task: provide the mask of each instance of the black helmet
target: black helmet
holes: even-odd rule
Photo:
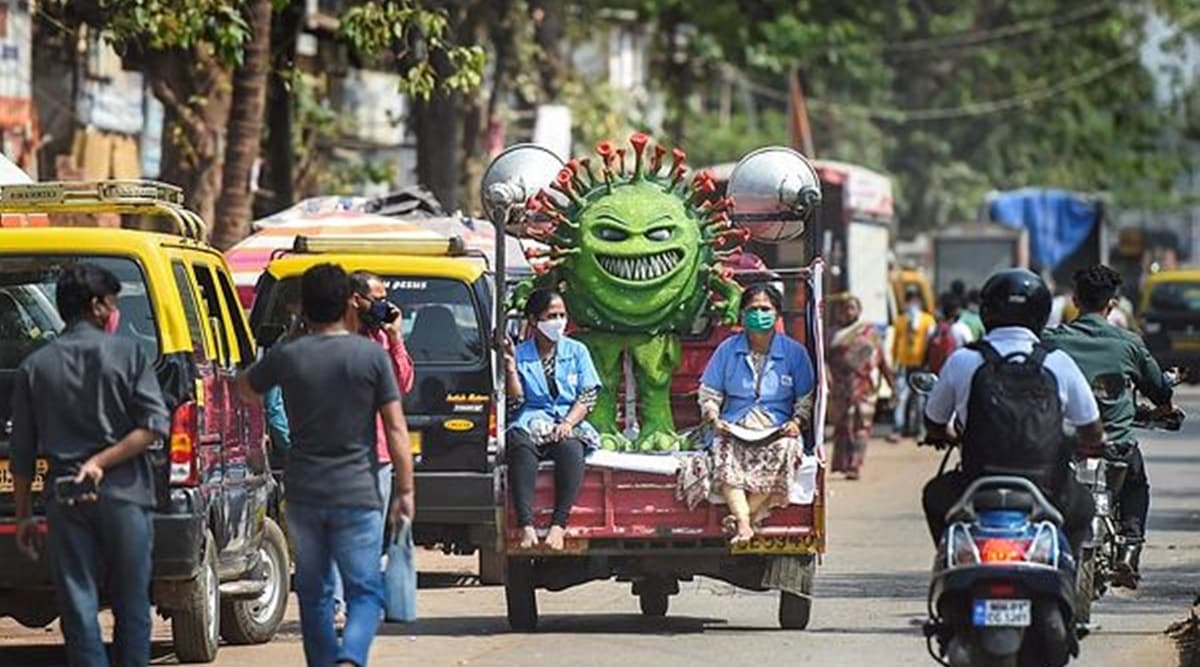
[[[980,293],[981,307],[981,318],[987,330],[1008,326],[1022,326],[1036,333],[1040,333],[1049,318],[1052,297],[1045,283],[1037,274],[1025,269],[1007,269],[993,274],[985,283]]]

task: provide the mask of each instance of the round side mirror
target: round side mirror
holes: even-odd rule
[[[931,393],[938,381],[938,376],[934,373],[926,371],[911,372],[907,377],[907,383],[912,390],[920,394],[925,395]]]

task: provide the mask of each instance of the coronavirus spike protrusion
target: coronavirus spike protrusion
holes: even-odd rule
[[[568,167],[563,167],[559,172],[551,186],[564,194],[575,204],[581,204],[583,200],[574,187],[574,177],[572,172]]]
[[[715,181],[708,172],[702,171],[692,180],[692,192],[689,198],[689,203],[693,206],[699,206],[715,192],[717,187]]]
[[[565,166],[571,172],[573,185],[577,191],[585,193],[589,190],[588,186],[583,180],[580,173],[580,165],[578,159],[570,159]]]
[[[643,133],[637,132],[630,137],[630,143],[633,148],[635,160],[634,173],[634,178],[642,178],[644,174],[644,150],[649,141],[649,137]]]
[[[623,179],[628,178],[629,175],[627,171],[626,159],[627,150],[622,147],[616,148],[618,170],[619,174]]]
[[[615,150],[613,144],[607,141],[598,143],[595,150],[602,160],[602,168],[603,176],[607,192],[611,194],[613,186],[613,164],[615,156]]]
[[[667,149],[659,143],[654,146],[654,154],[651,160],[650,169],[651,175],[657,178],[662,166],[662,161]]]
[[[589,157],[583,157],[579,159],[579,163],[589,179],[589,189],[594,187],[600,182],[595,172],[591,166],[591,161]]]

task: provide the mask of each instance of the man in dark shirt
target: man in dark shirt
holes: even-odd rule
[[[282,388],[292,439],[285,471],[288,526],[296,549],[296,590],[300,601],[303,642],[308,665],[364,665],[384,607],[383,577],[378,564],[383,551],[384,503],[376,479],[376,415],[382,417],[395,479],[388,519],[393,524],[413,516],[413,471],[407,431],[394,372],[388,354],[370,339],[349,333],[344,320],[353,301],[347,276],[338,266],[323,264],[307,270],[301,279],[302,308],[310,327],[309,335],[276,346],[258,363],[238,378],[239,391],[250,402],[274,386]],[[333,566],[340,570],[349,609],[340,645],[333,626]]]
[[[73,665],[108,665],[97,617],[99,574],[107,571],[108,590],[116,620],[113,643],[116,665],[145,666],[150,660],[151,621],[149,592],[151,571],[153,482],[144,450],[169,431],[168,416],[150,358],[135,342],[111,335],[118,313],[115,299],[122,286],[112,273],[88,263],[65,268],[56,285],[57,308],[68,327],[61,336],[28,357],[17,370],[13,391],[11,457],[18,528],[18,546],[31,560],[39,558],[38,531],[31,512],[31,484],[38,454],[50,462],[45,493],[49,551],[69,663]],[[57,498],[54,481],[61,477],[96,486],[96,494]]]

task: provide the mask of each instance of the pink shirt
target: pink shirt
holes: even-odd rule
[[[398,386],[402,394],[410,393],[414,384],[414,374],[412,361],[405,347],[401,336],[397,336],[394,342],[385,330],[380,329],[370,331],[364,335],[381,345],[389,355]],[[382,418],[377,417],[377,455],[380,463],[390,463],[390,458],[384,426]]]

